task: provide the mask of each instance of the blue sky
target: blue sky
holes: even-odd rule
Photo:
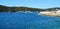
[[[0,0],[0,5],[13,6],[23,6],[36,8],[47,8],[56,7],[60,7],[60,0]]]

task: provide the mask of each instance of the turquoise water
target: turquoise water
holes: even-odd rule
[[[21,12],[15,13],[17,12],[8,13],[10,12],[0,12],[0,29],[60,29],[60,18],[52,16],[44,16],[38,15],[38,12],[29,13]]]

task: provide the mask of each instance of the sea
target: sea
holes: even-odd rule
[[[39,12],[0,12],[0,29],[60,29],[60,17],[50,16],[42,15],[38,15]]]

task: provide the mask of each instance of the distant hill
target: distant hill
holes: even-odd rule
[[[36,8],[24,7],[11,7],[0,5],[0,12],[12,12],[23,11],[43,11],[43,9]]]
[[[56,7],[52,8],[48,8],[45,10],[51,11],[58,10],[56,9],[60,10],[60,7]]]
[[[24,7],[11,7],[0,5],[0,12],[12,12],[23,11],[49,11],[53,10],[60,9],[60,7],[50,8],[44,9],[36,8]]]

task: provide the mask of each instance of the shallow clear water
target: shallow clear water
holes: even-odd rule
[[[60,29],[60,18],[52,16],[44,16],[38,15],[38,12],[29,13],[21,12],[15,13],[17,12],[8,13],[10,12],[0,12],[0,29]]]

